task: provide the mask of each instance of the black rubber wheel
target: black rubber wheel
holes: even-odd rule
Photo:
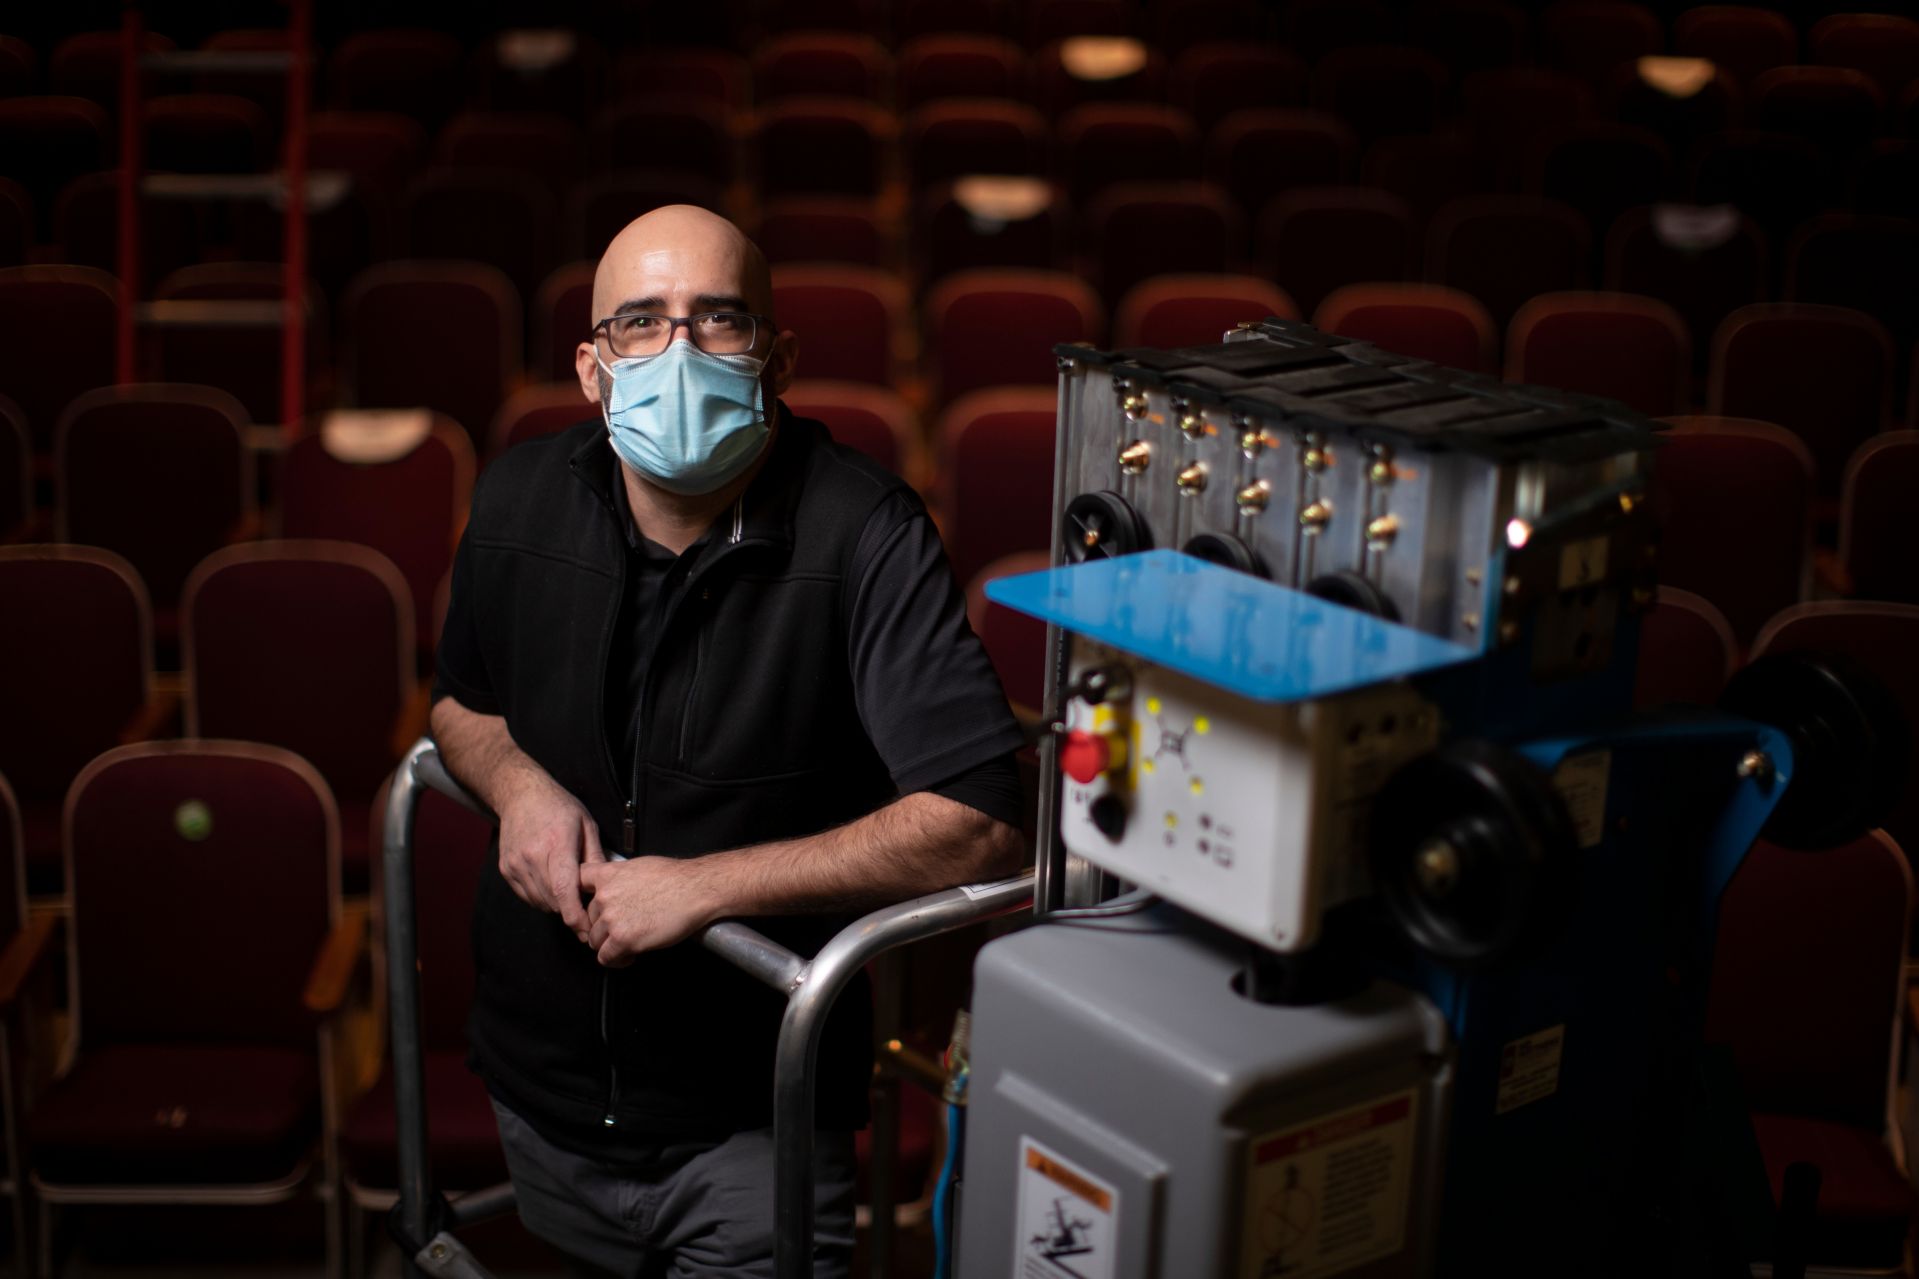
[[[1577,840],[1564,804],[1545,772],[1511,750],[1483,740],[1449,743],[1400,767],[1373,800],[1372,857],[1375,885],[1391,917],[1411,943],[1431,958],[1458,968],[1478,968],[1551,939],[1570,912],[1575,883]]]
[[[1258,553],[1237,537],[1209,532],[1195,535],[1182,549],[1184,553],[1204,561],[1260,577],[1270,577],[1267,567]]]
[[[1307,587],[1307,594],[1396,623],[1401,620],[1395,605],[1376,584],[1362,575],[1351,571],[1341,571],[1316,577]]]
[[[1763,831],[1767,838],[1786,847],[1804,850],[1836,847],[1880,825],[1896,803],[1906,776],[1910,737],[1891,692],[1861,665],[1839,656],[1810,653],[1785,653],[1766,656],[1740,670],[1719,699],[1721,711],[1779,729],[1789,740],[1793,753],[1791,779]]]
[[[1150,531],[1138,512],[1124,499],[1110,490],[1080,494],[1069,502],[1065,511],[1063,545],[1065,558],[1071,562],[1113,557],[1151,549],[1153,544]]]

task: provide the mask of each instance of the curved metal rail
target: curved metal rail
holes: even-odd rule
[[[780,1279],[805,1279],[811,1272],[814,1218],[813,1179],[815,1072],[820,1035],[828,1013],[847,982],[870,960],[905,944],[1023,909],[1033,898],[1034,875],[1029,871],[1012,879],[945,890],[872,911],[837,934],[809,961],[737,921],[722,921],[702,931],[701,944],[787,997],[776,1050],[774,1093],[776,1272]],[[430,788],[491,819],[489,810],[450,776],[430,739],[421,738],[402,759],[389,791],[383,852],[389,1008],[395,1081],[399,1200],[393,1223],[415,1269],[433,1275],[485,1279],[488,1273],[452,1234],[450,1229],[512,1208],[510,1186],[474,1193],[446,1205],[437,1199],[428,1163],[411,832],[421,793]]]

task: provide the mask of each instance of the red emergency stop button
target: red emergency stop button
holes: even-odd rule
[[[1118,768],[1124,761],[1123,739],[1114,734],[1104,734],[1075,729],[1067,734],[1060,751],[1060,767],[1073,781],[1088,785],[1104,773]]]

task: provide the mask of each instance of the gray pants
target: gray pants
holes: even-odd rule
[[[738,1133],[724,1141],[661,1144],[656,1161],[644,1166],[611,1165],[554,1147],[516,1114],[495,1100],[493,1104],[521,1219],[527,1228],[597,1273],[640,1279],[751,1276],[772,1279],[775,1234],[773,1209],[774,1145],[770,1128]],[[854,1144],[851,1132],[819,1132],[815,1144],[815,1279],[847,1279],[854,1243]]]

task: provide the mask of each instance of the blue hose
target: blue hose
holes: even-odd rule
[[[936,1183],[932,1207],[932,1215],[935,1257],[934,1279],[952,1279],[951,1200],[963,1142],[963,1107],[949,1103],[946,1107],[947,1117],[947,1139],[945,1157]]]

